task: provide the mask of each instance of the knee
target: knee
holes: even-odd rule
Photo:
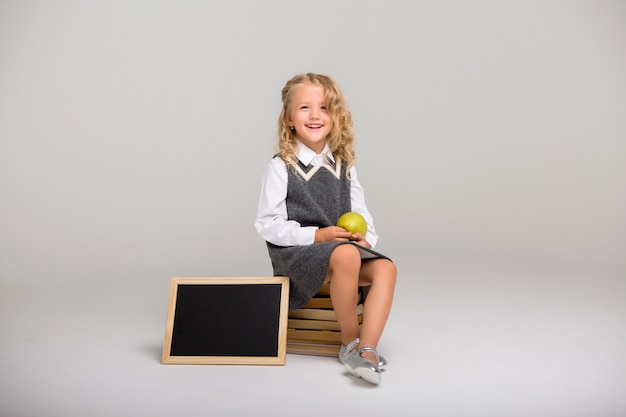
[[[383,270],[383,273],[386,277],[385,281],[387,282],[390,288],[395,288],[397,273],[397,269],[394,263],[388,260],[384,260],[387,262],[384,262],[382,266]]]
[[[360,268],[361,262],[360,254],[358,249],[354,245],[348,244],[343,244],[336,247],[333,251],[330,258],[329,267],[333,269],[356,269]]]

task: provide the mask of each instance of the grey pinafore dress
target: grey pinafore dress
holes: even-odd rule
[[[287,166],[288,180],[286,203],[288,219],[299,222],[303,227],[316,226],[320,228],[335,225],[341,215],[351,210],[350,184],[345,164],[338,166],[333,162],[328,162],[328,166],[306,166],[299,161],[296,169]],[[326,242],[307,245],[282,247],[266,241],[275,276],[289,276],[290,282],[289,310],[303,307],[320,289],[325,278],[331,253],[340,244],[352,244],[359,248],[363,259],[388,258],[384,255],[351,242]]]

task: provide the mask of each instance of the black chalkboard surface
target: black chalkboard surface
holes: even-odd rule
[[[286,356],[286,345],[289,281],[287,277],[229,277],[227,278],[173,278],[171,284],[162,363],[167,364],[233,364],[284,365]]]

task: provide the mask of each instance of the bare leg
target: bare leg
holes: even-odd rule
[[[334,310],[341,330],[342,343],[346,345],[358,337],[360,340],[359,347],[368,346],[376,348],[382,334],[391,309],[396,280],[397,271],[395,265],[387,259],[375,259],[361,263],[360,255],[356,247],[347,244],[338,246],[332,253],[330,258],[326,281],[331,283],[330,292]],[[359,286],[371,286],[365,301],[362,326],[359,326],[356,310]],[[376,363],[374,353],[364,353],[365,357]]]
[[[359,285],[365,286],[371,285],[364,304],[363,323],[360,330],[360,340],[359,347],[368,346],[376,348],[382,334],[391,309],[396,280],[397,271],[395,265],[390,261],[386,259],[375,259],[363,263],[360,272],[360,278]],[[369,360],[374,360],[374,355],[370,354]]]
[[[349,244],[343,244],[334,249],[329,260],[329,265],[325,283],[330,281],[330,294],[335,314],[341,330],[342,343],[346,345],[355,339],[359,337],[360,332],[357,314],[358,290],[361,265],[360,255],[357,248]]]

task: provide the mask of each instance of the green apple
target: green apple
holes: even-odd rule
[[[353,234],[359,233],[365,237],[367,230],[367,224],[363,216],[356,212],[348,212],[339,217],[336,226],[340,227]]]

